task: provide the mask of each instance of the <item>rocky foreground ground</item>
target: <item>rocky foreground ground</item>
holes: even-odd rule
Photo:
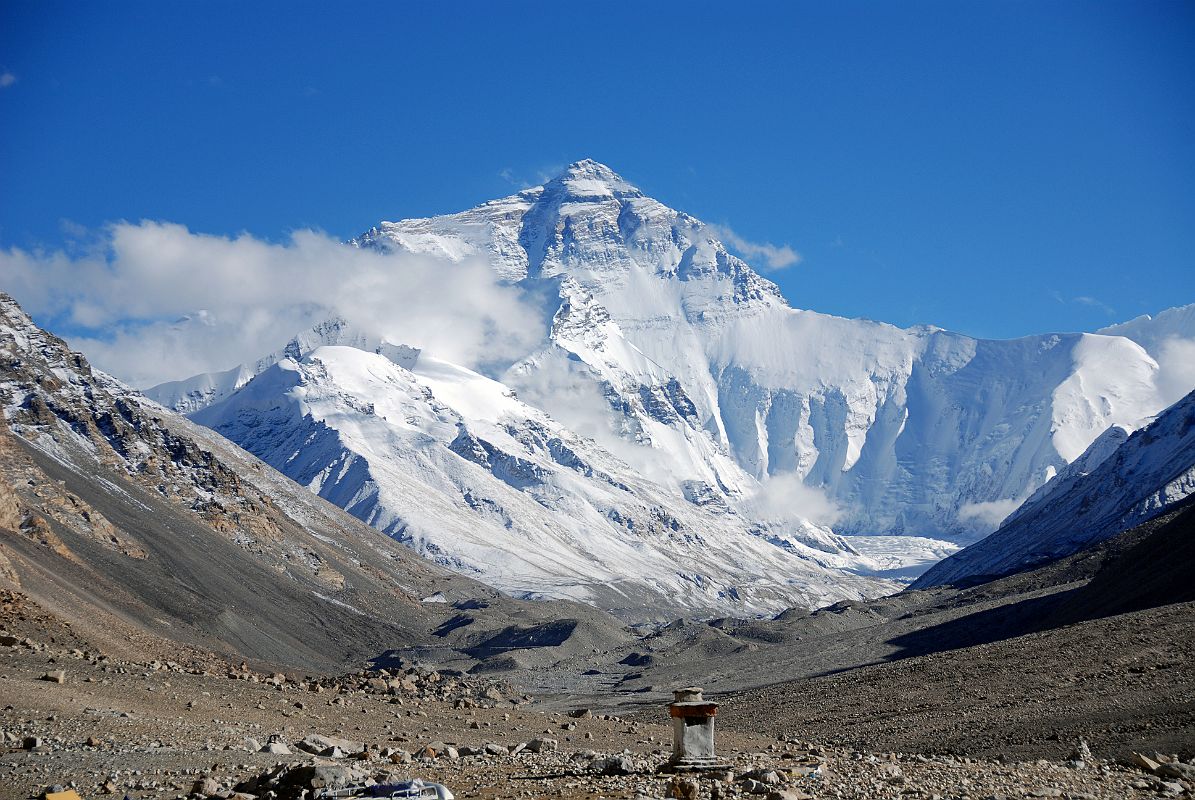
[[[15,635],[0,639],[0,723],[5,747],[0,759],[0,797],[34,798],[56,785],[75,788],[83,798],[295,797],[322,784],[415,777],[445,783],[461,798],[563,797],[568,798],[700,797],[843,798],[1153,797],[1191,794],[1195,767],[1158,758],[1157,776],[1140,767],[1098,760],[1081,749],[1068,761],[1001,762],[951,757],[862,752],[784,737],[725,730],[718,745],[730,769],[697,777],[660,774],[670,748],[670,729],[664,708],[657,723],[583,711],[546,713],[508,687],[475,677],[442,673],[411,666],[334,677],[302,678],[195,659],[187,663],[120,658],[86,650],[65,631],[42,641]]]

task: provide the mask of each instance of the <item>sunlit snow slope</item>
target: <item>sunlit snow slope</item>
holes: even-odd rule
[[[703,486],[704,495],[688,498],[683,487],[659,487],[588,439],[573,434],[541,412],[519,401],[508,386],[422,354],[407,368],[380,354],[342,346],[321,346],[297,360],[284,357],[230,397],[193,415],[195,420],[218,431],[309,488],[382,531],[405,542],[427,556],[521,597],[567,597],[594,603],[636,619],[735,610],[760,613],[884,591],[891,585],[842,572],[839,567],[879,568],[825,529],[808,523],[771,524],[738,516],[718,491]]]

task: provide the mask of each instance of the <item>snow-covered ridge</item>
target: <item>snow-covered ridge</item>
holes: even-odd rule
[[[1062,557],[1155,517],[1195,493],[1195,391],[1159,415],[1152,423],[1130,435],[1117,426],[1106,431],[1083,454],[1036,493],[992,535],[937,564],[914,584],[918,587],[944,584],[971,577],[1003,574]]]
[[[343,345],[382,354],[399,364],[412,364],[419,353],[416,349],[403,345],[394,345],[353,325],[342,317],[335,317],[297,334],[281,348],[264,356],[251,365],[238,365],[226,371],[199,374],[183,380],[167,382],[142,391],[146,397],[172,410],[185,414],[193,413],[228,396],[246,384],[256,375],[285,358],[297,359],[313,349],[323,345]]]
[[[230,397],[193,415],[195,420],[227,436],[300,483],[423,554],[520,597],[572,597],[640,619],[679,613],[765,613],[883,592],[893,584],[849,574],[844,568],[872,570],[877,567],[825,529],[805,522],[771,523],[740,518],[720,491],[706,484],[668,489],[646,479],[591,440],[573,434],[550,417],[520,401],[507,386],[468,370],[421,354],[408,369],[379,354],[342,346],[321,346],[296,359],[283,358]]]

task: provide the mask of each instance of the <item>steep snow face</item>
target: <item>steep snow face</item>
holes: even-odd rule
[[[671,487],[653,482],[593,441],[574,434],[546,414],[522,402],[507,385],[423,354],[402,365],[387,356],[350,347],[320,346],[297,358],[283,357],[229,397],[193,415],[193,419],[218,431],[305,486],[429,557],[518,596],[570,598],[597,604],[633,619],[668,618],[679,613],[764,613],[884,592],[894,584],[847,573],[846,568],[878,573],[883,566],[859,554],[827,529],[802,521],[743,518],[727,489],[696,477]],[[665,386],[651,401],[684,407],[681,399],[670,399]],[[727,458],[723,467],[739,483],[750,483]]]
[[[796,475],[842,508],[835,525],[841,532],[921,534],[967,541],[986,533],[1008,512],[1113,424],[1133,426],[1163,407],[1163,372],[1145,348],[1113,336],[1047,335],[1008,341],[981,341],[931,328],[900,329],[877,322],[843,319],[789,307],[775,286],[725,249],[705,224],[647,197],[603,165],[582,160],[545,185],[455,215],[382,224],[353,241],[354,246],[488,258],[502,277],[561,299],[548,342],[502,377],[519,395],[661,481],[700,480],[731,494],[774,476]],[[1184,317],[1173,324],[1195,337],[1195,321]]]
[[[1009,573],[1073,553],[1089,544],[1102,541],[1160,514],[1195,493],[1195,391],[1160,414],[1155,421],[1129,435],[1122,426],[1112,427],[1094,441],[1087,451],[1040,489],[992,535],[937,564],[914,584],[917,588],[948,583],[971,577]]]

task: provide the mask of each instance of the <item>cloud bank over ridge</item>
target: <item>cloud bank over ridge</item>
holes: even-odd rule
[[[471,367],[514,360],[528,353],[545,335],[545,322],[536,303],[516,287],[498,283],[493,271],[481,260],[452,263],[424,255],[384,254],[352,248],[319,232],[301,229],[279,244],[242,234],[236,238],[195,233],[176,223],[144,221],[110,225],[80,252],[0,250],[0,272],[6,289],[37,318],[48,319],[100,368],[141,387],[250,362],[284,344],[293,334],[335,315],[343,315],[363,330],[391,341],[426,349],[439,357]]]

